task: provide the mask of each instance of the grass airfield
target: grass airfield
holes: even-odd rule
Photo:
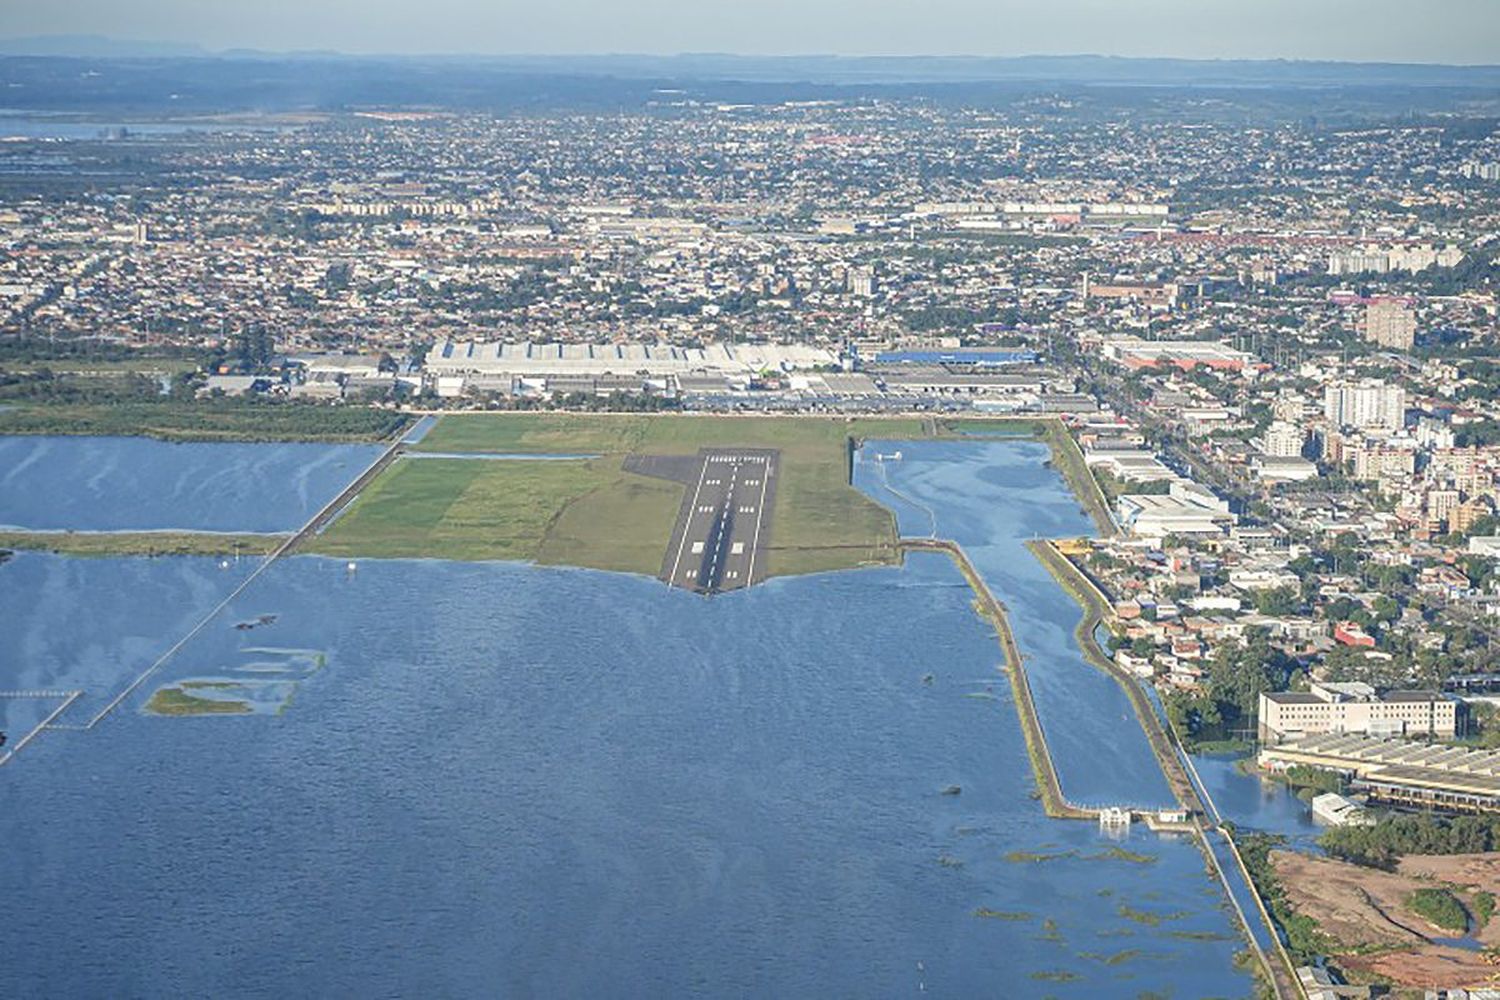
[[[656,575],[683,499],[683,484],[628,472],[621,466],[627,455],[690,455],[702,448],[775,448],[781,451],[781,475],[774,509],[775,527],[768,551],[769,575],[788,575],[899,561],[893,514],[849,484],[850,440],[868,437],[915,438],[930,433],[922,420],[582,414],[474,414],[445,416],[412,451],[440,455],[588,455],[574,460],[405,457],[375,481],[324,534],[310,540],[301,550],[342,556],[516,559]]]
[[[1033,437],[1051,445],[1055,462],[1105,530],[1111,530],[1102,500],[1069,435],[1056,419],[595,414],[523,413],[445,414],[426,435],[380,473],[323,531],[299,540],[294,551],[348,558],[429,558],[459,560],[512,560],[658,575],[688,488],[683,482],[628,471],[631,456],[694,456],[702,449],[775,449],[780,453],[769,543],[763,546],[765,576],[784,576],[900,562],[895,515],[850,484],[853,445],[865,439],[959,438],[973,434]],[[8,532],[0,533],[0,559],[8,549],[42,549],[74,555],[264,554],[288,537],[174,532]],[[216,439],[219,432],[199,429],[191,437]]]

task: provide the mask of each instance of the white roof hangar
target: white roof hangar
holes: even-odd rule
[[[424,367],[434,375],[513,374],[521,376],[631,374],[663,375],[697,373],[751,374],[765,370],[782,371],[836,364],[836,358],[831,351],[805,345],[714,345],[703,348],[687,348],[656,344],[521,343],[441,340],[427,354]]]

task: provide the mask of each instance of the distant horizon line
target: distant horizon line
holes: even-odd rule
[[[196,42],[83,34],[0,36],[0,57],[65,58],[221,58],[241,56],[410,60],[574,60],[637,59],[672,60],[688,59],[769,60],[1013,62],[1036,60],[1085,60],[1135,62],[1170,62],[1209,65],[1242,64],[1284,64],[1297,66],[1414,67],[1479,70],[1500,68],[1500,61],[1487,63],[1455,63],[1423,60],[1359,59],[1294,56],[1229,56],[1129,55],[1099,52],[1031,52],[1007,54],[802,51],[769,53],[713,50],[643,51],[432,51],[410,52],[376,50],[360,51],[321,48],[281,49],[240,46],[217,48]],[[56,51],[17,51],[12,48],[55,47]],[[89,46],[117,49],[121,51],[82,51]],[[65,51],[69,43],[80,46],[76,51]]]

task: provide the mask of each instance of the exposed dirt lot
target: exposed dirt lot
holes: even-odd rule
[[[1322,932],[1339,943],[1335,951],[1339,965],[1353,972],[1377,975],[1404,987],[1470,987],[1500,984],[1500,968],[1480,949],[1439,943],[1452,933],[1433,926],[1407,907],[1406,900],[1413,891],[1423,888],[1449,888],[1474,918],[1473,892],[1483,890],[1500,896],[1500,854],[1462,855],[1448,857],[1414,856],[1404,859],[1398,872],[1390,873],[1324,858],[1276,850],[1271,858],[1294,909],[1317,920]],[[1500,918],[1494,918],[1475,935],[1484,947],[1500,947]]]

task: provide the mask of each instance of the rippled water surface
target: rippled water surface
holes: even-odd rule
[[[1136,996],[1153,990],[1180,997],[1246,995],[1250,983],[1230,965],[1239,942],[1196,848],[1139,831],[1117,844],[1088,823],[1050,821],[1040,811],[993,634],[972,612],[972,594],[944,556],[914,555],[905,567],[790,579],[708,600],[631,576],[487,563],[340,561],[298,556],[275,564],[92,732],[45,732],[0,773],[1,898],[0,988],[6,995],[871,996]],[[1167,794],[1114,683],[1067,651],[1078,611],[1019,545],[1028,536],[1085,530],[1075,505],[1027,443],[966,444],[911,460],[891,480],[962,539],[1011,610],[1070,796],[1147,802]],[[120,690],[183,626],[188,607],[229,591],[236,568],[210,560],[77,560],[25,552],[0,570],[0,611],[28,625],[0,631],[0,687],[72,677],[94,689]],[[153,689],[187,679],[291,684],[279,712],[224,718],[158,718],[140,710]],[[115,595],[95,621],[85,612],[106,591]]]
[[[33,530],[188,530],[242,532],[283,532],[297,529],[381,454],[381,446],[295,443],[171,443],[136,437],[0,436],[0,526]]]

